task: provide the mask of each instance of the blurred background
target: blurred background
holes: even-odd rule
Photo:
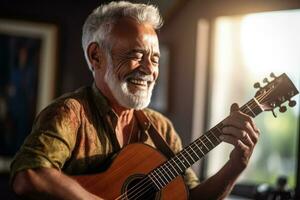
[[[165,20],[165,24],[158,34],[160,41],[162,57],[160,62],[160,78],[154,92],[151,107],[160,111],[170,118],[183,141],[185,147],[227,116],[231,103],[236,102],[241,106],[253,97],[257,90],[252,87],[255,82],[259,82],[263,86],[262,80],[266,77],[271,81],[270,75],[271,71],[277,76],[285,72],[299,90],[300,86],[300,1],[292,0],[222,0],[147,0],[131,2],[153,3],[158,6]],[[8,188],[9,165],[13,156],[29,132],[35,115],[53,99],[67,92],[92,83],[92,76],[87,67],[81,47],[81,29],[87,15],[97,6],[108,1],[73,1],[67,0],[62,2],[46,0],[42,2],[33,0],[21,1],[1,1],[0,7],[0,199],[15,199]],[[288,107],[286,113],[281,113],[276,109],[277,118],[270,112],[261,114],[255,120],[261,131],[261,136],[249,165],[240,178],[229,199],[275,199],[277,194],[279,199],[300,199],[299,176],[299,108],[297,104],[293,109]],[[219,170],[228,159],[232,146],[221,144],[204,158],[193,166],[202,181]],[[292,99],[299,102],[299,95]]]

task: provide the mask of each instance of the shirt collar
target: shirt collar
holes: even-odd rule
[[[92,86],[93,100],[94,100],[98,110],[102,117],[112,112],[113,114],[114,112],[108,102],[108,100],[97,87],[95,83],[94,82]]]

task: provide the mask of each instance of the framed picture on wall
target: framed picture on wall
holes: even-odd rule
[[[23,142],[25,138],[30,132],[32,123],[36,114],[42,109],[54,98],[55,92],[55,73],[57,58],[57,26],[50,24],[38,23],[12,20],[0,19],[0,134],[0,172],[7,171],[12,158]]]

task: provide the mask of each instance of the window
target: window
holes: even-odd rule
[[[241,106],[253,97],[256,91],[253,87],[254,83],[259,81],[263,86],[262,80],[267,76],[270,80],[269,73],[274,72],[276,76],[285,73],[291,78],[297,88],[300,89],[300,58],[299,54],[300,50],[300,10],[283,11],[254,14],[243,16],[221,17],[217,18],[214,25],[214,32],[212,56],[212,61],[210,90],[210,112],[209,127],[213,126],[228,115],[231,103],[236,102]],[[261,131],[261,136],[250,161],[250,164],[238,181],[240,183],[252,183],[256,184],[267,183],[271,185],[275,185],[277,177],[284,175],[288,177],[288,186],[293,189],[296,185],[296,176],[298,156],[297,154],[298,142],[299,106],[299,95],[293,98],[298,104],[292,108],[288,108],[286,112],[282,114],[276,109],[278,117],[274,118],[271,112],[263,113],[254,119]],[[209,153],[208,161],[207,174],[209,176],[215,173],[228,159],[232,146],[222,142],[216,149]]]

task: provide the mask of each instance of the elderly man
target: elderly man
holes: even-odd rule
[[[11,167],[11,184],[16,194],[33,199],[105,199],[90,193],[68,175],[74,175],[98,172],[99,168],[106,169],[114,154],[119,152],[121,148],[131,143],[144,143],[154,147],[158,147],[149,135],[149,126],[153,126],[175,154],[182,149],[181,142],[170,121],[162,115],[150,109],[146,108],[149,104],[153,87],[158,76],[160,55],[158,38],[156,32],[162,26],[162,20],[156,8],[150,5],[136,4],[125,2],[111,2],[94,10],[85,23],[83,29],[82,43],[86,59],[94,77],[94,84],[90,87],[83,87],[72,93],[67,94],[57,99],[39,114],[35,122],[31,133],[15,157]],[[250,117],[240,112],[238,107],[235,103],[231,109],[231,115],[222,122],[225,126],[220,139],[235,146],[228,161],[220,171],[200,184],[192,169],[187,169],[183,175],[192,199],[222,199],[229,193],[237,178],[245,168],[258,138],[258,132]],[[145,118],[138,117],[137,112],[142,112]],[[107,183],[113,187],[113,183]]]

